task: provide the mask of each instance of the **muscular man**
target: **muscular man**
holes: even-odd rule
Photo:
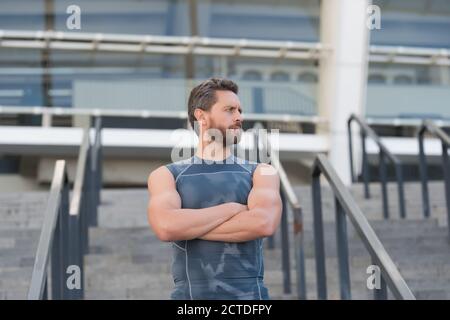
[[[263,282],[264,269],[262,239],[275,233],[280,221],[282,204],[279,192],[279,177],[275,169],[269,164],[259,164],[236,157],[232,152],[231,147],[239,142],[242,128],[242,111],[238,95],[238,87],[232,80],[211,78],[194,88],[190,94],[188,105],[189,120],[199,137],[198,145],[194,156],[186,160],[180,160],[158,168],[151,173],[148,179],[148,188],[150,195],[148,210],[148,220],[157,237],[163,241],[172,242],[173,252],[172,272],[175,286],[171,295],[171,299],[269,299],[268,291]]]

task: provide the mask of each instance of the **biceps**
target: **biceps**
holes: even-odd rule
[[[248,199],[248,206],[249,210],[259,209],[262,210],[268,210],[272,212],[275,210],[277,212],[281,212],[281,198],[278,189],[270,188],[253,188],[250,193]]]
[[[181,208],[181,201],[180,197],[177,192],[166,192],[152,196],[149,200],[148,207],[148,216],[149,222],[153,225],[157,225],[162,220],[169,219],[169,215],[167,213],[173,210]]]

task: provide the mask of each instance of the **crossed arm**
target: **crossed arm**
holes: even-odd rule
[[[173,177],[166,167],[162,166],[150,174],[148,181],[148,188],[150,195],[150,199],[148,207],[148,218],[150,225],[160,240],[165,241],[171,241],[188,240],[197,238],[214,241],[235,242],[242,242],[272,235],[275,231],[280,221],[282,206],[279,190],[279,176],[271,165],[259,164],[253,176],[253,187],[249,194],[247,206],[238,203],[232,202],[201,209],[181,209],[181,199],[176,189]]]

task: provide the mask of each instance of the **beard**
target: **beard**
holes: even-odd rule
[[[208,129],[213,131],[211,132],[215,132],[215,130],[219,130],[217,131],[220,132],[222,139],[222,143],[223,147],[232,145],[237,144],[240,142],[242,134],[242,127],[240,126],[231,126],[227,128],[222,127],[224,126],[216,125],[212,120],[212,125],[210,129]]]

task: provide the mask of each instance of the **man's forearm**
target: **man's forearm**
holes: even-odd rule
[[[210,231],[204,235],[200,237],[200,239],[212,241],[235,242],[242,242],[254,240],[265,236],[264,229],[266,222],[266,216],[259,210],[247,210],[239,213],[230,219]]]
[[[200,237],[227,221],[237,213],[236,207],[230,203],[223,204],[211,207],[199,209],[177,209],[164,212],[165,218],[163,223],[160,227],[160,230],[164,230],[163,237],[166,241],[172,241],[189,240]]]

